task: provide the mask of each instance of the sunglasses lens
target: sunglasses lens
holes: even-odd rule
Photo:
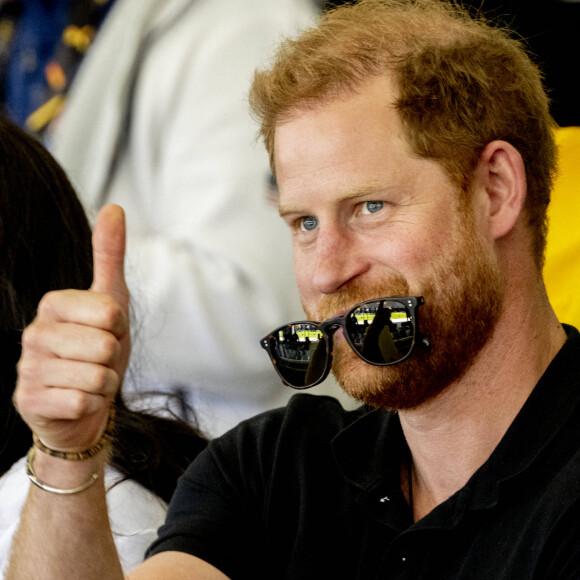
[[[414,340],[414,324],[409,310],[403,302],[390,300],[377,300],[362,304],[347,316],[346,324],[347,332],[353,347],[368,362],[379,365],[391,364],[400,361],[408,355],[413,346]]]
[[[301,323],[288,325],[276,331],[270,341],[270,349],[276,361],[276,367],[285,381],[292,386],[299,388],[310,386],[323,376],[327,363],[327,343],[322,333],[315,324]]]

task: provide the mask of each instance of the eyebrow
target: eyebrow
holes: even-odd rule
[[[335,198],[335,202],[339,203],[341,202],[368,196],[372,194],[382,194],[397,190],[397,188],[378,181],[369,181],[351,190],[339,195]],[[279,204],[278,210],[281,217],[283,218],[288,215],[299,213],[309,213],[300,209],[296,206]]]

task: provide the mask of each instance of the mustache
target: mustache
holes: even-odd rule
[[[365,283],[358,280],[354,280],[343,286],[339,291],[329,295],[322,295],[317,305],[313,308],[308,308],[303,302],[302,305],[304,310],[309,320],[321,322],[349,310],[357,304],[369,300],[379,298],[384,298],[394,296],[409,296],[409,286],[406,280],[401,276],[393,276],[388,279],[377,282]]]

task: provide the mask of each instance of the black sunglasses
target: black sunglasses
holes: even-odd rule
[[[331,368],[333,351],[332,336],[341,327],[346,340],[352,349],[363,361],[376,366],[386,366],[401,362],[409,356],[419,336],[417,330],[417,308],[424,303],[423,297],[410,297],[392,297],[369,300],[356,305],[347,314],[321,322],[299,321],[284,325],[274,330],[261,340],[261,346],[267,351],[276,370],[286,385],[298,389],[306,389],[321,383],[328,375]],[[428,347],[428,342],[421,337],[420,338]]]

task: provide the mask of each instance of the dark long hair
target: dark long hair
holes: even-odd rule
[[[67,288],[86,289],[91,286],[93,269],[92,258],[91,229],[84,211],[65,173],[41,144],[4,118],[0,117],[0,430],[0,475],[6,472],[16,460],[24,456],[31,444],[31,432],[13,407],[12,397],[16,382],[16,365],[21,353],[20,339],[23,329],[34,319],[40,298],[48,291]],[[116,427],[111,463],[127,478],[134,479],[167,501],[172,495],[178,477],[207,442],[190,423],[181,420],[129,409],[119,393],[116,402]]]

